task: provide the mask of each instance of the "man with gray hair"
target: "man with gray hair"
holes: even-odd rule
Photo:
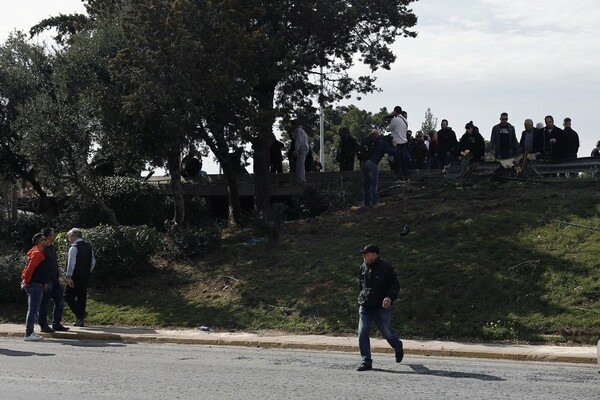
[[[521,138],[519,144],[522,154],[542,153],[543,149],[543,145],[539,131],[534,128],[534,122],[530,119],[526,119],[524,122],[524,127],[525,129],[522,133]]]
[[[73,228],[67,234],[67,239],[71,245],[68,254],[67,269],[66,273],[67,281],[67,286],[64,297],[66,302],[72,311],[76,318],[75,326],[83,327],[87,314],[86,309],[87,291],[92,271],[95,267],[96,262],[93,250],[90,244],[84,241],[81,230],[77,228]]]

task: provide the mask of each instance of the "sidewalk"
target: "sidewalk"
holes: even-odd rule
[[[293,335],[269,331],[254,333],[226,332],[206,332],[196,329],[175,330],[95,326],[81,328],[72,326],[68,332],[58,332],[50,334],[40,333],[36,325],[35,332],[46,338],[99,340],[133,342],[171,343],[207,345],[227,345],[272,348],[280,348],[358,352],[357,337],[339,337],[320,335]],[[463,357],[528,361],[543,361],[598,364],[597,348],[593,346],[577,347],[546,345],[517,345],[418,340],[403,340],[405,353],[415,355]],[[15,324],[0,324],[0,336],[24,337],[24,326]],[[392,353],[393,351],[384,339],[371,339],[372,352],[377,353]]]

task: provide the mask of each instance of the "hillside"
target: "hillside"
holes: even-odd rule
[[[285,222],[282,245],[277,247],[253,238],[250,231],[224,232],[223,247],[185,265],[156,260],[155,273],[106,289],[91,289],[89,324],[165,326],[210,326],[214,329],[235,330],[275,329],[320,333],[354,333],[357,325],[357,273],[361,258],[356,252],[367,243],[375,242],[382,248],[382,256],[393,264],[401,282],[401,295],[395,306],[394,325],[402,337],[529,341],[546,340],[594,343],[600,336],[600,230],[600,190],[595,180],[572,179],[496,184],[487,181],[465,186],[449,183],[411,184],[396,188],[395,193],[381,199],[385,203],[369,209],[357,207],[307,220]],[[408,236],[400,236],[403,225],[409,225],[411,230]],[[66,311],[65,320],[73,317]]]

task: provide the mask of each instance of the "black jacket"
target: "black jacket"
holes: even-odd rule
[[[444,156],[448,153],[455,157],[458,155],[458,141],[455,132],[449,127],[438,130],[437,136],[438,150],[438,156]]]
[[[470,154],[470,158],[472,162],[481,162],[485,154],[485,143],[484,139],[480,133],[474,133],[465,133],[462,137],[459,144],[460,151],[469,150]]]
[[[570,127],[568,127],[563,130],[564,151],[562,157],[568,159],[573,158],[577,158],[578,150],[580,146],[579,137],[576,131],[575,131]]]
[[[58,258],[56,249],[54,245],[50,245],[44,248],[45,261],[48,265],[49,275],[54,279],[58,280],[59,278]]]
[[[359,281],[360,293],[358,297],[358,303],[368,309],[377,309],[382,306],[384,297],[390,297],[393,303],[397,299],[399,291],[399,282],[395,273],[391,265],[385,260],[379,257],[374,263],[370,265],[362,264],[360,268],[360,276]]]

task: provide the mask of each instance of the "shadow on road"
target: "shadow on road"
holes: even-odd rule
[[[0,348],[0,355],[15,357],[42,356],[40,357],[54,356],[57,354],[51,353],[39,353],[28,351],[20,351]]]
[[[415,374],[436,376],[443,377],[454,378],[475,379],[485,381],[505,381],[505,379],[500,377],[490,375],[473,373],[461,372],[446,371],[440,370],[432,370],[420,364],[407,364],[412,370],[414,372],[406,371],[391,370],[383,369],[373,368],[373,372],[374,371],[398,374]]]
[[[77,340],[75,341],[61,341],[61,344],[66,346],[79,347],[126,347],[126,344],[120,343],[113,343],[105,341],[83,340]]]

